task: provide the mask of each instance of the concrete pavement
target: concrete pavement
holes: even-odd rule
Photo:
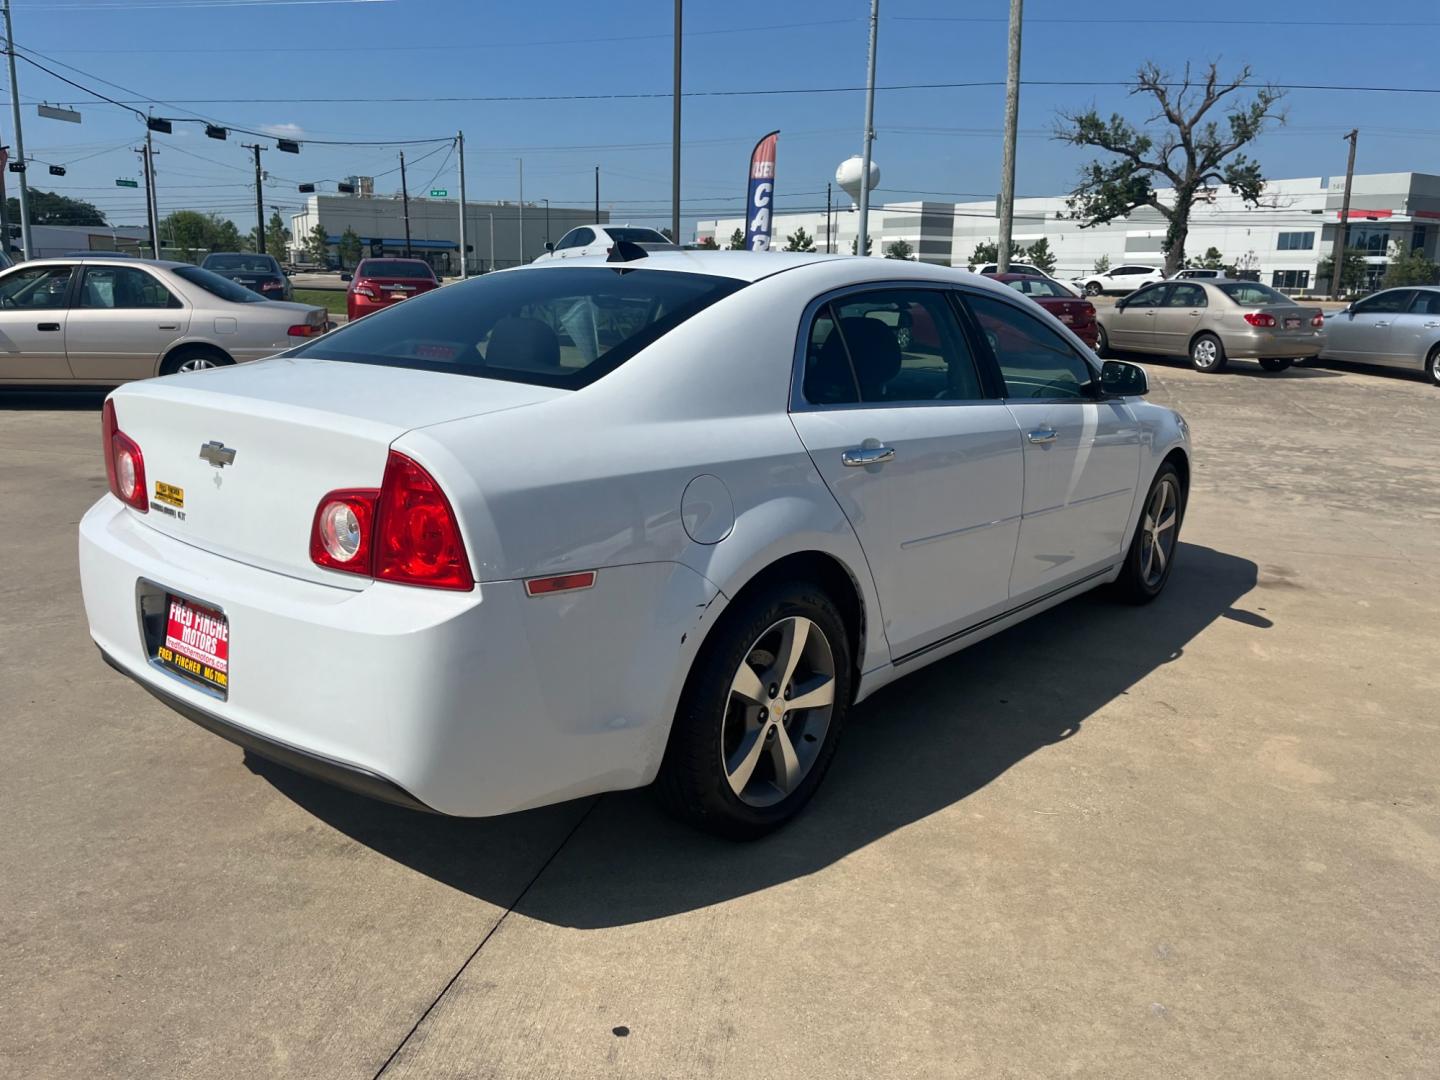
[[[1432,1076],[1440,1056],[1440,727],[1435,718],[1440,489],[1440,394],[1413,377],[1306,367],[1270,377],[1245,364],[1219,377],[1153,362],[1154,399],[1179,404],[1196,434],[1197,470],[1175,576],[1161,601],[1137,610],[1087,596],[893,686],[859,708],[817,802],[796,825],[761,843],[732,846],[663,819],[639,791],[489,821],[450,821],[366,802],[252,759],[176,716],[101,664],[86,635],[74,572],[74,523],[103,488],[96,395],[0,395],[0,737],[5,748],[0,800],[0,906],[6,977],[0,987],[0,1073],[33,1077],[149,1077],[884,1076]]]

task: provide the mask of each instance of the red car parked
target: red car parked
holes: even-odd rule
[[[386,258],[368,258],[361,261],[355,271],[347,292],[347,314],[350,322],[413,296],[439,287],[439,283],[428,263],[418,259]]]
[[[1093,350],[1097,341],[1096,308],[1087,300],[1076,298],[1047,278],[1031,275],[1008,273],[987,276],[996,281],[1004,283],[1022,293],[1044,308],[1068,327],[1088,346]]]

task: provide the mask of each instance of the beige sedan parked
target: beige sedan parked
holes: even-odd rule
[[[0,385],[110,384],[258,359],[275,354],[325,332],[327,317],[324,307],[269,300],[211,271],[187,264],[127,258],[85,256],[28,261],[0,273]]]
[[[1143,288],[1097,313],[1098,333],[1096,352],[1101,356],[1121,351],[1188,357],[1197,371],[1221,372],[1231,358],[1256,358],[1267,371],[1281,372],[1297,360],[1314,357],[1324,349],[1324,316],[1320,308],[1300,305],[1281,293],[1256,282],[1236,280],[1162,282]]]

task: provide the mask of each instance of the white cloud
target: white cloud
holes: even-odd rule
[[[291,139],[303,139],[305,133],[301,125],[294,123],[283,123],[272,125],[262,125],[259,129],[271,137]]]

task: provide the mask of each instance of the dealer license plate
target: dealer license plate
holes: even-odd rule
[[[157,645],[156,658],[162,666],[224,693],[228,691],[229,660],[228,619],[221,612],[170,594],[167,598],[165,638]]]

